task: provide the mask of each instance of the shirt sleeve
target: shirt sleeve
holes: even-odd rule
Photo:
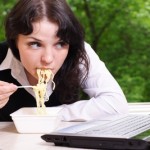
[[[119,85],[112,75],[110,73],[103,62],[100,60],[98,56],[94,51],[89,44],[85,43],[85,47],[87,54],[89,58],[90,65],[89,72],[86,82],[82,85],[83,91],[89,95],[90,99],[88,100],[83,100],[67,105],[63,105],[62,113],[62,119],[66,121],[81,120],[88,120],[99,119],[113,115],[119,114],[124,114],[128,112],[128,106],[127,101],[123,92]]]

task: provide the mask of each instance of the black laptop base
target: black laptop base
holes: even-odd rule
[[[71,136],[65,135],[67,136],[61,135],[46,134],[41,136],[41,138],[47,142],[52,142],[57,146],[61,146],[74,147],[79,148],[96,149],[113,150],[150,150],[150,143],[146,141],[138,139],[129,139],[117,138],[113,138],[95,137],[85,137],[79,136],[81,137],[75,136]]]

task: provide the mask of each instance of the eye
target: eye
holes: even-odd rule
[[[64,46],[69,45],[63,41],[58,41],[60,42],[56,43],[56,48],[58,49],[62,49]]]
[[[37,49],[42,46],[41,45],[39,42],[30,42],[29,45],[32,49]]]

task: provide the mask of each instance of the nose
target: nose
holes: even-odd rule
[[[54,53],[52,48],[45,48],[45,50],[43,52],[41,59],[43,65],[48,65],[52,63],[54,59]]]

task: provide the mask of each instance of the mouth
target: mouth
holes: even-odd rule
[[[53,74],[54,69],[52,68],[47,68],[41,67],[43,68],[36,68],[36,69],[35,73],[37,70],[46,71],[44,70],[51,71]]]
[[[45,76],[46,71],[49,75],[50,74],[51,77],[50,78],[52,81],[55,75],[54,73],[54,69],[50,68],[46,68],[42,67],[43,68],[36,68],[35,70],[35,74],[37,81],[39,78],[39,76],[43,76],[44,75]],[[46,76],[46,78],[47,78],[47,77]]]
[[[47,70],[51,70],[51,71],[55,69],[53,68],[48,68],[44,67],[40,67],[35,69]]]
[[[49,81],[53,82],[54,75],[52,71],[49,69],[37,69],[36,71],[38,79],[38,83],[43,83],[41,82],[48,83]]]

